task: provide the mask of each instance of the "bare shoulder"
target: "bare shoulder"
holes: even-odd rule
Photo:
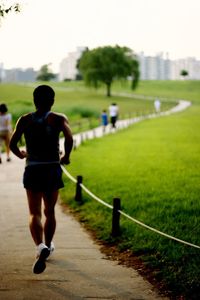
[[[63,122],[67,122],[68,124],[68,119],[66,115],[61,113],[53,112],[51,114],[53,118],[57,120],[58,121]]]
[[[28,113],[24,115],[23,115],[18,119],[17,124],[22,126],[27,124],[28,123],[29,123],[32,118],[31,115],[32,117],[32,113]]]

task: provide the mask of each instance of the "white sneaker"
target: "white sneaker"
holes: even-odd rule
[[[50,251],[48,256],[47,259],[51,258],[50,257],[53,253],[55,249],[55,246],[53,242],[51,242],[50,246],[51,247],[47,249]]]
[[[47,246],[43,243],[42,243],[37,246],[36,260],[33,265],[33,273],[38,274],[42,273],[45,269],[46,268],[46,264],[45,262],[47,257],[49,256],[50,252],[50,251]]]
[[[42,243],[37,246],[36,247],[36,256],[35,254],[36,259],[40,256],[41,252],[44,248],[49,248],[43,243]]]

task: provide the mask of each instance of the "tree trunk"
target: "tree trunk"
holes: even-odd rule
[[[106,85],[107,89],[107,97],[111,97],[111,83],[107,83]]]

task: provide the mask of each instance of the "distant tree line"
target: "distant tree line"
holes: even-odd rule
[[[36,80],[41,81],[48,81],[52,80],[56,78],[56,75],[52,72],[51,71],[49,67],[50,64],[46,64],[44,65],[40,68],[39,73],[36,79]]]

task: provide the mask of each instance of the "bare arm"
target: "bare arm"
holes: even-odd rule
[[[15,129],[12,135],[10,142],[10,148],[13,153],[18,157],[21,159],[24,159],[27,155],[26,156],[26,151],[22,150],[20,150],[18,146],[18,142],[20,141],[21,137],[24,132],[24,117],[21,117],[18,121],[16,125]]]
[[[65,152],[64,156],[62,156],[60,161],[62,165],[63,164],[69,164],[70,162],[70,155],[73,145],[73,139],[71,131],[67,118],[64,116],[63,115],[62,124],[62,131],[64,135],[64,148]]]

